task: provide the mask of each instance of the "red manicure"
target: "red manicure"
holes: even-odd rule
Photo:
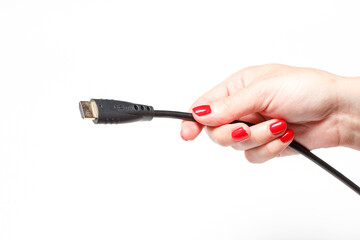
[[[209,105],[203,105],[195,107],[192,109],[194,113],[198,116],[203,116],[211,113],[211,109]]]
[[[281,136],[280,140],[284,143],[290,141],[294,136],[294,131],[290,129],[288,129],[285,133],[285,134]]]
[[[276,135],[284,131],[287,127],[286,123],[284,122],[286,121],[280,120],[270,125],[270,130],[272,134]]]
[[[234,130],[231,134],[232,138],[236,141],[240,141],[244,140],[248,138],[248,134],[247,133],[243,127],[241,127],[239,128]]]

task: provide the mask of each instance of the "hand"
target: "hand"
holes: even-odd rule
[[[358,133],[354,134],[351,129],[355,124],[350,120],[356,118],[360,122],[360,111],[358,107],[360,100],[356,106],[352,106],[360,91],[359,84],[359,79],[344,78],[324,71],[314,69],[293,67],[275,64],[264,65],[246,68],[234,74],[199,98],[192,106],[193,115],[197,122],[184,121],[182,124],[181,135],[184,140],[194,140],[205,126],[209,136],[214,142],[224,146],[230,146],[237,150],[244,150],[246,158],[252,163],[260,163],[277,156],[283,156],[296,153],[286,147],[293,141],[295,132],[296,140],[311,150],[324,147],[347,146],[359,149],[360,124],[357,124]],[[235,120],[241,120],[257,124],[251,127],[241,123],[233,124],[227,124]],[[356,82],[357,91],[351,83]]]

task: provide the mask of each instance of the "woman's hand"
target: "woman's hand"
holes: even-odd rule
[[[184,140],[194,140],[205,126],[209,136],[214,142],[224,146],[231,146],[237,150],[244,150],[246,158],[252,163],[260,163],[277,156],[296,153],[286,148],[292,141],[295,133],[296,140],[311,150],[318,148],[339,146],[340,145],[359,148],[360,122],[360,96],[359,79],[344,78],[324,71],[314,69],[293,67],[275,64],[264,65],[246,68],[234,74],[199,98],[192,106],[193,115],[197,122],[184,121],[182,124],[181,135]],[[258,124],[251,127],[241,123],[233,124],[227,124],[235,120],[241,120]],[[357,125],[357,134],[350,129]],[[357,118],[358,125],[353,124]],[[357,97],[359,102],[354,101]]]

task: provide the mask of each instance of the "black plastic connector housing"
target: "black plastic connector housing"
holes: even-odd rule
[[[149,121],[153,119],[154,115],[154,108],[151,106],[139,104],[132,103],[123,101],[112,100],[102,99],[92,99],[90,100],[96,103],[98,115],[97,118],[92,121],[95,123],[101,123],[105,124],[108,123],[112,124],[127,123],[139,121]]]

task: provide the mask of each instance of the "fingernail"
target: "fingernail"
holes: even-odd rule
[[[195,107],[192,109],[194,113],[198,116],[203,116],[211,113],[211,109],[209,105],[203,105]]]
[[[272,134],[276,135],[284,131],[287,127],[286,123],[284,122],[286,121],[280,120],[270,125],[270,130]]]
[[[234,130],[231,134],[232,138],[236,141],[242,141],[248,138],[248,135],[246,131],[243,127],[241,127],[239,128]]]
[[[284,143],[290,141],[294,136],[294,131],[290,129],[288,129],[285,133],[285,134],[281,136],[280,140]]]

